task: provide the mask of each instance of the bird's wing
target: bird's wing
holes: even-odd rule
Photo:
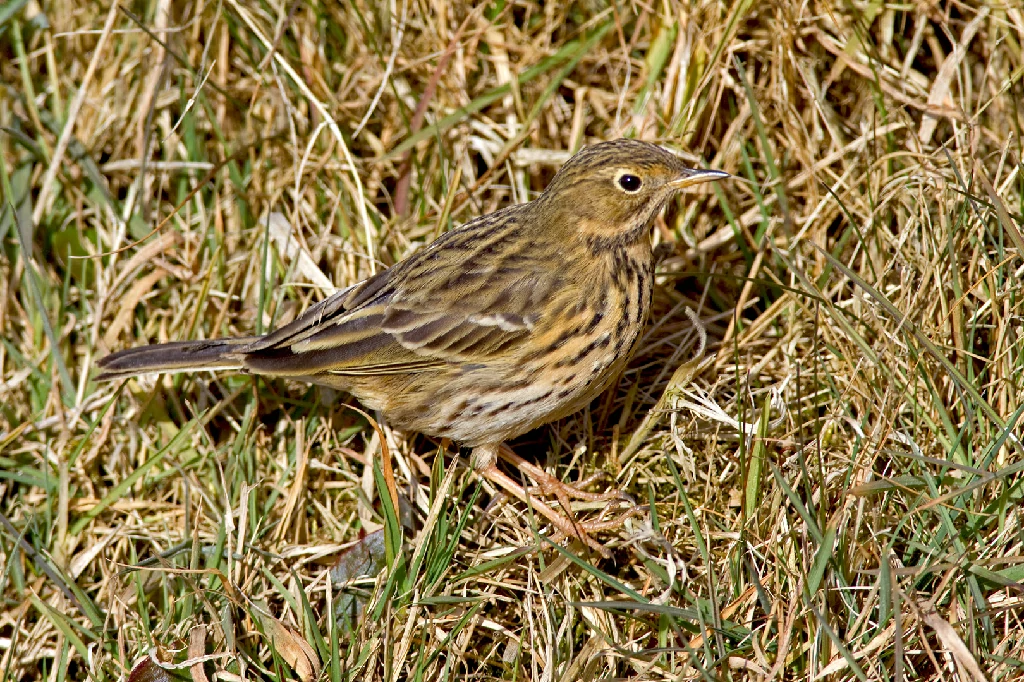
[[[539,268],[536,259],[503,241],[510,232],[505,224],[485,231],[466,225],[390,269],[325,299],[288,325],[272,333],[248,348],[246,365],[255,371],[292,376],[327,373],[343,375],[392,374],[421,370],[446,364],[485,361],[527,339],[540,319],[541,303],[560,287],[560,275],[551,268]]]

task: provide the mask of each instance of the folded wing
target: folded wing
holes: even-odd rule
[[[526,340],[540,321],[540,305],[560,284],[560,274],[529,267],[538,261],[500,241],[509,237],[508,229],[483,232],[462,229],[448,235],[398,265],[317,304],[293,322],[249,346],[245,366],[255,372],[285,376],[393,374],[422,371],[452,363],[485,363]]]

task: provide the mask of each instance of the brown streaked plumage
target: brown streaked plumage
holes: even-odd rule
[[[473,467],[524,500],[525,492],[497,469],[495,459],[503,442],[580,409],[616,377],[633,352],[650,306],[654,264],[649,229],[653,218],[671,196],[684,187],[728,177],[724,172],[688,169],[680,158],[657,145],[624,139],[589,146],[570,158],[538,198],[475,219],[451,231],[394,266],[315,305],[291,323],[262,337],[168,343],[125,350],[100,359],[100,381],[144,373],[228,369],[313,382],[349,392],[366,406],[381,411],[393,426],[453,440],[473,449]],[[553,511],[555,524],[565,532],[579,532]],[[532,499],[544,515],[551,510]]]

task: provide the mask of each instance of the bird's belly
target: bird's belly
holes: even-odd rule
[[[569,361],[560,363],[540,358],[531,362],[452,368],[408,376],[399,390],[390,390],[383,400],[367,400],[354,391],[366,403],[378,403],[392,427],[447,438],[468,447],[505,441],[579,410],[606,388],[622,369],[629,356],[612,353],[612,340],[606,343],[570,343],[567,348]]]

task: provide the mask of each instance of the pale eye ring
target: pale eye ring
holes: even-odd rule
[[[629,173],[622,173],[617,179],[617,183],[621,189],[630,194],[638,192],[642,188],[643,182],[639,176]]]

